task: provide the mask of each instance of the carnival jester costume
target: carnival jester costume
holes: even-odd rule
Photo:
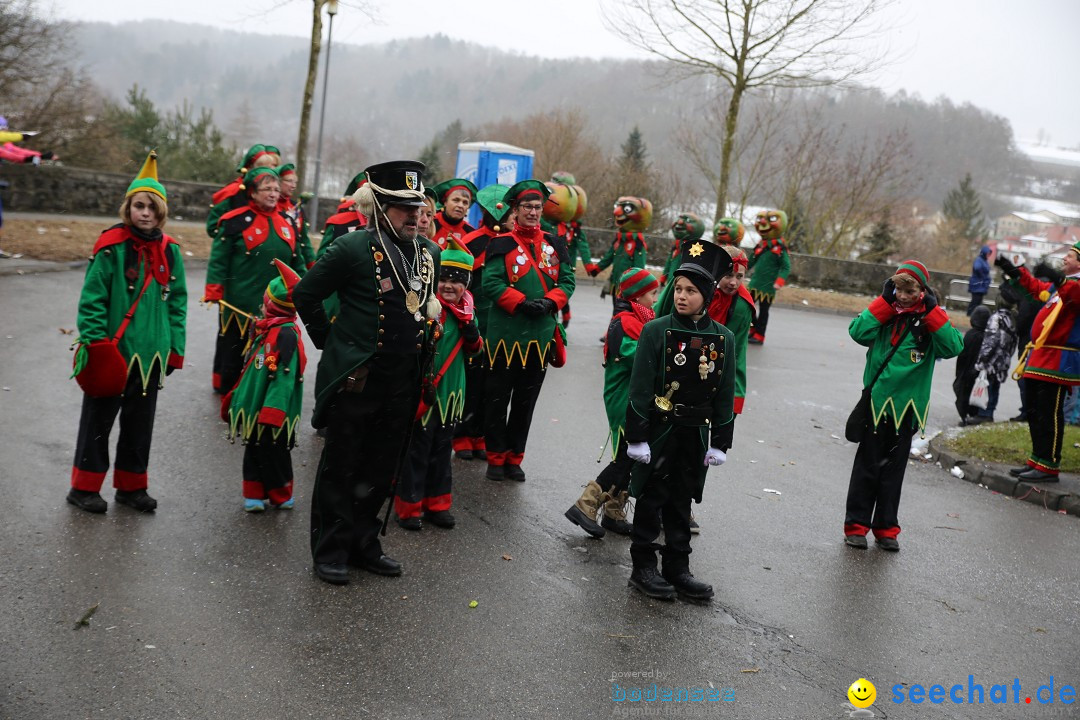
[[[764,342],[770,307],[774,300],[777,290],[784,285],[791,268],[790,256],[783,236],[787,229],[788,220],[785,212],[778,210],[766,210],[758,213],[755,222],[755,227],[761,238],[760,242],[755,246],[749,259],[749,270],[753,272],[748,286],[753,298],[758,304],[758,313],[751,328],[749,340],[749,344],[760,344]]]
[[[647,256],[647,245],[642,232],[648,228],[652,218],[652,203],[646,199],[628,196],[623,196],[616,201],[613,212],[616,232],[611,245],[598,262],[594,264],[590,262],[585,267],[589,275],[594,277],[600,272],[610,266],[612,270],[607,289],[613,296],[613,304],[619,279],[625,270],[631,268],[645,268]]]
[[[247,353],[245,366],[237,387],[229,396],[228,415],[230,440],[238,435],[245,444],[242,493],[246,512],[262,512],[266,499],[275,507],[291,508],[293,504],[293,474],[290,451],[293,446],[301,412],[306,355],[292,299],[292,292],[301,277],[291,268],[275,258],[274,263],[280,275],[269,283],[263,297],[263,316],[254,321],[254,333]]]
[[[655,317],[652,308],[660,282],[646,269],[631,268],[624,272],[619,289],[618,311],[609,324],[604,347],[604,403],[609,425],[612,459],[595,480],[587,484],[583,493],[565,514],[568,519],[594,537],[603,537],[608,529],[624,536],[630,534],[631,526],[626,520],[625,508],[629,497],[628,488],[633,461],[627,456],[627,445],[624,434],[632,368],[642,328]],[[595,522],[601,505],[604,509],[601,524]]]
[[[280,162],[280,151],[275,146],[263,144],[254,144],[246,153],[236,169],[239,176],[215,192],[211,199],[210,208],[205,225],[207,233],[211,239],[216,237],[220,221],[223,215],[247,204],[245,178],[246,174],[257,167],[276,167]]]
[[[302,275],[307,271],[292,223],[277,211],[276,203],[266,209],[253,201],[222,216],[211,248],[203,301],[219,304],[219,328],[213,367],[213,389],[223,395],[235,386],[243,366],[242,355],[250,322],[258,312],[266,285],[278,274],[273,261],[281,260]],[[248,172],[244,181],[249,193],[254,192],[263,176],[278,178],[273,168],[257,168]]]
[[[844,529],[847,545],[866,548],[865,535],[872,529],[879,543],[891,550],[899,549],[895,539],[900,532],[898,513],[902,484],[913,434],[926,426],[932,379],[936,360],[958,356],[964,341],[929,287],[930,275],[923,263],[907,259],[885,284],[882,295],[849,324],[849,334],[856,343],[868,347],[863,376],[863,387],[873,384],[870,396],[870,429],[859,445],[853,465],[848,491]],[[901,283],[910,285],[918,293],[907,305],[898,298]]]
[[[186,336],[187,293],[182,254],[175,240],[160,231],[167,217],[166,191],[157,178],[156,153],[150,152],[138,176],[129,185],[121,215],[125,222],[106,230],[96,242],[85,277],[78,308],[79,345],[74,375],[96,373],[91,346],[108,345],[121,333],[117,348],[127,377],[121,394],[113,396],[84,395],[67,502],[89,512],[104,513],[108,505],[99,493],[109,467],[109,436],[118,413],[121,418],[113,478],[117,501],[141,511],[154,511],[158,502],[148,495],[148,466],[158,390],[163,385],[163,376],[183,366]]]
[[[524,482],[525,476],[521,468],[533,412],[549,362],[560,366],[565,358],[559,356],[564,340],[554,314],[570,299],[575,287],[575,275],[563,240],[542,232],[540,227],[541,211],[549,190],[541,181],[527,180],[515,184],[506,192],[506,201],[511,203],[515,221],[513,232],[493,238],[488,245],[482,290],[494,303],[489,313],[485,340],[490,369],[485,391],[488,405],[485,415],[485,431],[488,467],[486,477],[492,480],[511,479]]]
[[[406,529],[421,530],[421,512],[424,520],[445,528],[453,527],[456,521],[449,511],[452,504],[452,440],[455,424],[463,417],[466,389],[466,356],[481,354],[482,342],[473,312],[473,299],[467,288],[471,277],[473,257],[466,252],[449,248],[441,253],[441,271],[439,301],[442,307],[439,320],[442,331],[437,343],[433,365],[435,372],[433,379],[434,402],[421,401],[403,473],[400,479],[394,503],[399,525]],[[460,290],[460,298],[452,302],[446,295],[454,296]],[[447,292],[442,291],[444,286],[450,286]]]
[[[476,200],[478,192],[476,187],[470,180],[455,178],[431,187],[436,199],[442,208],[435,213],[433,220],[434,233],[430,239],[442,249],[451,248],[468,251],[463,238],[475,230],[466,220],[468,209]],[[445,204],[455,195],[467,196],[468,200],[461,217],[453,218],[450,210]]]
[[[1020,367],[1024,384],[1032,449],[1025,466],[1010,471],[1013,475],[1030,482],[1054,482],[1058,480],[1065,422],[1063,407],[1070,388],[1080,385],[1080,242],[1069,248],[1064,259],[1064,272],[1052,270],[1052,282],[1044,282],[1036,278],[1025,268],[1017,268],[1001,255],[995,262],[1013,282],[1033,297],[1045,303],[1036,316],[1031,329],[1031,341],[1027,346]]]
[[[486,333],[487,321],[492,304],[491,298],[484,293],[482,279],[488,243],[503,231],[502,224],[509,211],[509,205],[504,199],[508,186],[493,184],[481,189],[477,195],[477,201],[482,211],[482,225],[464,237],[462,242],[473,258],[472,272],[468,287],[474,303],[474,313],[481,336]],[[454,453],[462,459],[473,459],[486,461],[486,441],[484,436],[485,390],[488,374],[487,354],[482,353],[467,355],[465,359],[466,386],[464,414],[455,431],[453,442]]]

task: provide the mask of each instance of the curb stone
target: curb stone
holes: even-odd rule
[[[1066,490],[1021,481],[993,467],[988,467],[985,461],[958,455],[946,448],[940,434],[929,441],[929,450],[937,459],[942,469],[949,472],[953,466],[962,466],[965,472],[965,481],[984,485],[991,490],[1012,498],[1025,501],[1052,511],[1063,511],[1067,514],[1080,517],[1080,496]]]

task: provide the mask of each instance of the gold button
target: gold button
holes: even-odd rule
[[[669,372],[671,371],[671,367],[669,366],[667,366],[666,369],[667,372]]]
[[[385,330],[382,328],[381,327],[378,331],[379,336],[380,335],[384,334]]]
[[[669,355],[672,351],[672,349],[671,348],[667,348],[667,352]]]
[[[417,344],[416,347],[417,350],[420,350],[421,348],[421,344]]]
[[[381,314],[379,316],[379,320],[382,321],[386,320],[385,319],[385,316]]]
[[[381,306],[385,305],[384,304],[384,301],[381,300],[377,303]]]
[[[383,345],[383,343],[382,342],[378,342],[377,345],[377,347],[381,348]]]

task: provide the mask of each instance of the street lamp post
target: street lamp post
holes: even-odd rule
[[[318,213],[322,146],[323,142],[323,133],[326,115],[326,108],[333,21],[338,9],[338,0],[328,0],[326,4],[329,21],[327,40],[326,61],[324,69],[324,82],[320,114],[320,121],[315,162],[314,193],[310,206],[311,221],[317,229],[319,221]]]

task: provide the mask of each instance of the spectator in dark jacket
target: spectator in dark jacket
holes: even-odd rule
[[[967,309],[967,315],[970,317],[975,309],[980,306],[991,285],[989,258],[993,252],[989,245],[983,245],[980,250],[978,255],[973,262],[972,273],[969,279],[968,291],[971,296],[971,300]]]
[[[975,308],[971,316],[971,328],[965,334],[963,340],[963,348],[956,360],[956,373],[953,385],[956,400],[955,404],[963,425],[985,421],[977,419],[979,409],[968,404],[968,400],[978,373],[976,365],[984,339],[986,326],[991,314],[989,308],[982,306]]]
[[[988,319],[981,347],[975,365],[975,373],[986,372],[989,382],[987,407],[978,410],[975,422],[993,422],[994,412],[998,403],[1001,384],[1008,379],[1012,363],[1012,357],[1017,345],[1017,335],[1014,316],[1016,300],[1016,290],[1007,284],[1001,288],[997,303],[997,308]]]

